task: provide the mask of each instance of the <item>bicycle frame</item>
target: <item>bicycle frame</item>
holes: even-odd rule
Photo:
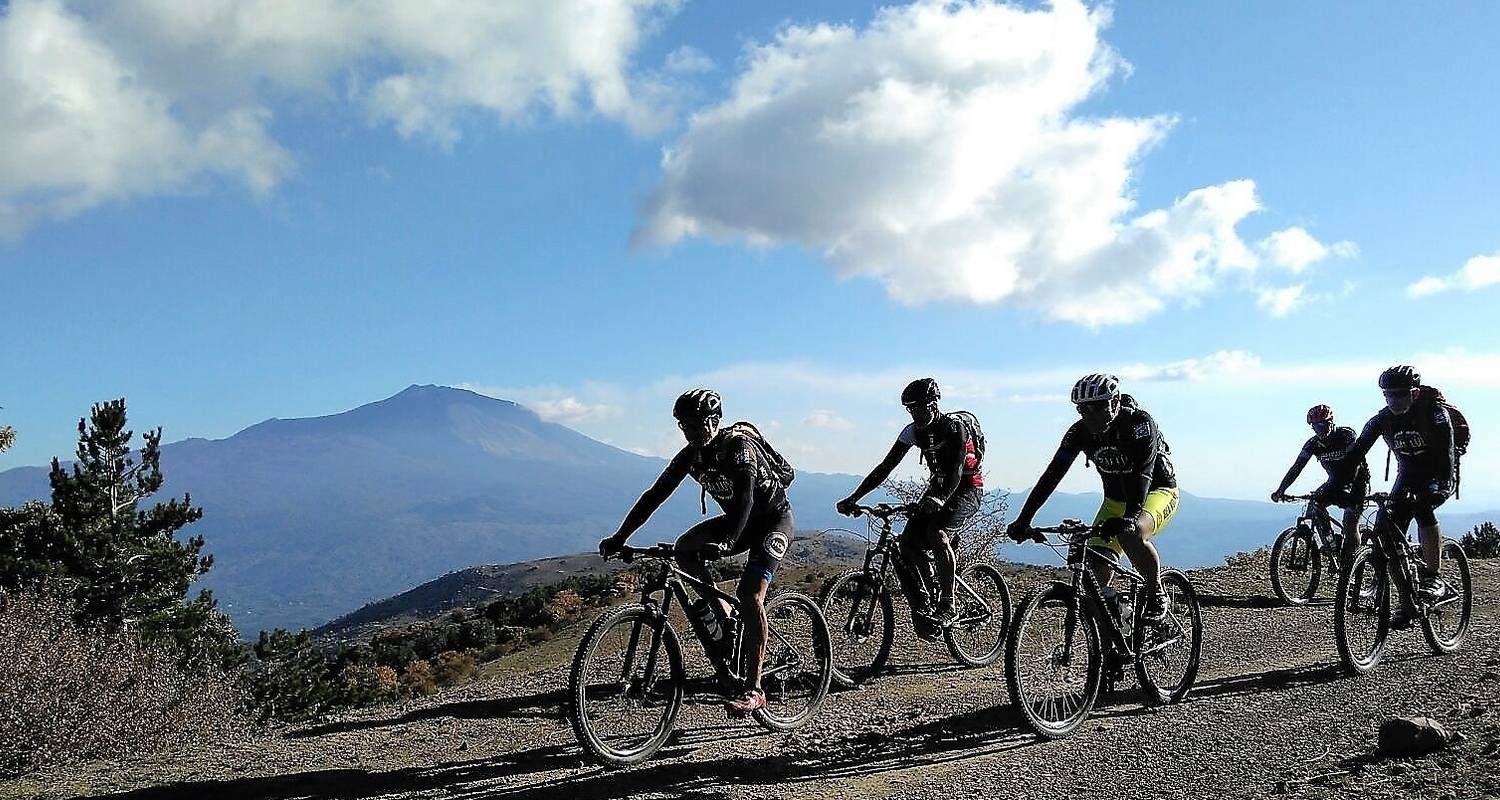
[[[1066,565],[1071,574],[1069,586],[1073,600],[1065,619],[1064,659],[1071,659],[1074,635],[1080,612],[1088,614],[1098,621],[1103,629],[1103,639],[1110,649],[1118,654],[1136,657],[1132,643],[1107,607],[1102,589],[1087,562],[1090,548],[1086,541],[1098,532],[1095,526],[1085,526],[1077,520],[1065,520],[1063,525],[1050,528],[1037,529],[1037,541],[1060,553],[1062,548],[1045,539],[1041,532],[1048,531],[1062,534],[1067,542]],[[1125,577],[1129,587],[1126,595],[1133,607],[1140,586],[1144,584],[1144,578],[1121,562],[1111,551],[1110,556],[1115,571]],[[1174,639],[1158,644],[1153,650],[1173,643]]]
[[[1422,616],[1430,615],[1436,609],[1462,599],[1460,595],[1455,594],[1437,603],[1430,604],[1422,601],[1417,591],[1418,581],[1412,544],[1404,531],[1398,531],[1391,522],[1390,504],[1392,499],[1389,493],[1373,493],[1370,499],[1375,502],[1379,509],[1385,511],[1386,526],[1375,526],[1372,537],[1375,552],[1384,564],[1395,564],[1397,568],[1390,573],[1396,578],[1397,587],[1403,601],[1416,610]]]
[[[642,585],[640,603],[657,619],[666,620],[674,598],[686,611],[692,603],[684,584],[691,585],[706,598],[727,602],[732,609],[738,610],[742,607],[738,598],[723,591],[711,583],[703,581],[677,567],[670,559],[670,550],[663,552],[664,544],[654,550],[634,551],[631,556],[640,555],[660,560],[660,566]],[[741,682],[744,678],[737,669],[741,661],[742,626],[736,626],[728,657],[720,655],[702,630],[692,614],[688,612],[689,626],[722,678],[732,682]],[[642,628],[638,626],[632,630],[623,663],[627,672],[635,662]],[[646,663],[646,674],[654,675],[661,648],[661,637],[653,635]],[[655,597],[658,593],[663,597],[658,604]]]
[[[878,591],[887,591],[887,571],[892,568],[909,570],[915,575],[917,580],[925,582],[927,577],[904,557],[898,544],[893,543],[893,524],[890,517],[906,512],[901,508],[881,506],[874,508],[859,506],[871,519],[871,523],[879,532],[876,542],[867,549],[863,570],[865,574],[872,577]],[[994,613],[988,603],[961,576],[955,563],[954,589],[956,594],[960,588],[968,594],[969,598],[978,603],[982,610],[979,614],[955,618],[952,624],[958,627],[986,619]],[[873,603],[862,624],[870,626],[874,610]],[[874,567],[876,558],[880,559],[879,568]]]

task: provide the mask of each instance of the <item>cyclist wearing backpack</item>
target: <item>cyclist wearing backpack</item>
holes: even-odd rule
[[[763,602],[774,573],[793,537],[793,519],[785,488],[793,476],[792,469],[750,423],[740,422],[721,429],[722,411],[720,395],[708,389],[694,389],[679,396],[672,410],[687,443],[629,511],[615,533],[599,542],[599,554],[608,559],[665,502],[686,477],[692,476],[725,512],[695,525],[679,537],[675,544],[676,559],[683,570],[705,582],[714,582],[705,559],[750,552],[737,591],[744,615],[748,686],[727,704],[730,712],[741,717],[767,705],[759,680],[768,634]],[[702,598],[689,609],[719,643],[729,644],[727,604]]]
[[[1458,474],[1458,458],[1462,446],[1467,444],[1467,425],[1460,414],[1448,405],[1438,390],[1421,384],[1420,376],[1412,366],[1396,365],[1383,371],[1378,381],[1386,404],[1365,426],[1357,440],[1349,447],[1348,457],[1363,459],[1377,438],[1384,438],[1397,463],[1397,476],[1391,488],[1389,510],[1382,509],[1376,520],[1376,526],[1391,525],[1404,536],[1412,520],[1416,519],[1423,556],[1421,594],[1433,603],[1444,598],[1452,590],[1439,579],[1441,552],[1441,530],[1434,512],[1455,491]],[[1396,622],[1409,624],[1411,609],[1403,609]],[[1461,429],[1464,433],[1462,444],[1455,433]]]
[[[1286,490],[1298,477],[1310,459],[1316,457],[1326,473],[1328,480],[1310,493],[1322,506],[1338,505],[1343,511],[1343,538],[1341,562],[1346,565],[1350,563],[1359,546],[1358,526],[1365,497],[1370,489],[1370,473],[1363,457],[1353,460],[1346,459],[1346,451],[1358,439],[1354,429],[1347,426],[1335,426],[1334,413],[1330,406],[1321,404],[1308,409],[1305,419],[1315,434],[1306,441],[1293,464],[1271,496],[1273,502],[1284,501]]]
[[[1052,460],[1037,481],[1016,518],[1007,528],[1007,534],[1018,543],[1030,539],[1032,518],[1051,495],[1080,452],[1094,463],[1102,482],[1104,499],[1093,524],[1102,526],[1101,536],[1089,540],[1090,566],[1101,587],[1110,587],[1115,559],[1100,555],[1100,548],[1112,549],[1117,557],[1123,551],[1142,576],[1149,593],[1142,614],[1146,622],[1160,621],[1165,613],[1165,599],[1159,583],[1160,558],[1150,539],[1161,532],[1174,516],[1179,504],[1179,492],[1167,445],[1155,420],[1119,389],[1118,380],[1114,375],[1090,374],[1076,381],[1070,397],[1082,419],[1067,430]]]
[[[939,596],[934,606],[921,576],[898,570],[898,577],[911,605],[915,635],[929,642],[936,639],[939,627],[949,627],[955,618],[953,603],[956,564],[950,536],[977,513],[983,498],[983,479],[980,470],[985,442],[976,417],[965,411],[942,414],[937,406],[941,391],[932,377],[913,380],[902,392],[901,401],[914,421],[902,430],[887,454],[850,495],[836,504],[837,512],[852,516],[860,499],[883,482],[914,446],[931,472],[928,486],[911,514],[899,541],[906,562],[923,571],[935,565]]]

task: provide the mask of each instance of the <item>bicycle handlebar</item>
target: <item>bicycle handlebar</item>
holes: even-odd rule
[[[854,509],[858,512],[880,519],[888,519],[893,516],[909,514],[912,508],[912,504],[895,504],[881,503],[874,506],[855,505]]]
[[[626,563],[631,563],[637,557],[648,558],[671,559],[677,555],[677,549],[673,543],[661,542],[654,546],[645,548],[622,545],[613,553]],[[711,560],[723,557],[728,549],[722,543],[714,542],[708,542],[698,552],[706,559]]]

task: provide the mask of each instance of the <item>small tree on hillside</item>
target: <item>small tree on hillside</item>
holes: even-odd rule
[[[0,426],[0,453],[8,449],[14,444],[16,437],[16,432],[10,425]]]
[[[1500,557],[1500,529],[1492,522],[1487,521],[1477,526],[1461,538],[1460,544],[1465,554],[1473,558],[1495,558]]]

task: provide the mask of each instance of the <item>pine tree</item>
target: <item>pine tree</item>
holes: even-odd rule
[[[0,588],[42,579],[61,580],[79,607],[79,622],[113,628],[131,626],[145,639],[173,643],[187,663],[234,664],[244,657],[235,631],[207,589],[188,601],[190,585],[212,567],[212,556],[203,553],[203,537],[178,538],[177,533],[203,516],[203,509],[193,506],[190,496],[141,507],[165,483],[160,464],[161,428],[144,433],[142,449],[132,452],[133,431],[128,430],[124,399],[95,404],[87,420],[80,420],[76,461],[66,469],[54,458],[49,478],[52,491],[51,504],[34,503],[0,512]]]
[[[1477,526],[1461,538],[1460,544],[1466,554],[1472,558],[1493,558],[1500,557],[1500,529],[1492,522],[1486,521]]]
[[[0,453],[8,449],[14,444],[16,437],[16,432],[10,425],[0,426]]]

